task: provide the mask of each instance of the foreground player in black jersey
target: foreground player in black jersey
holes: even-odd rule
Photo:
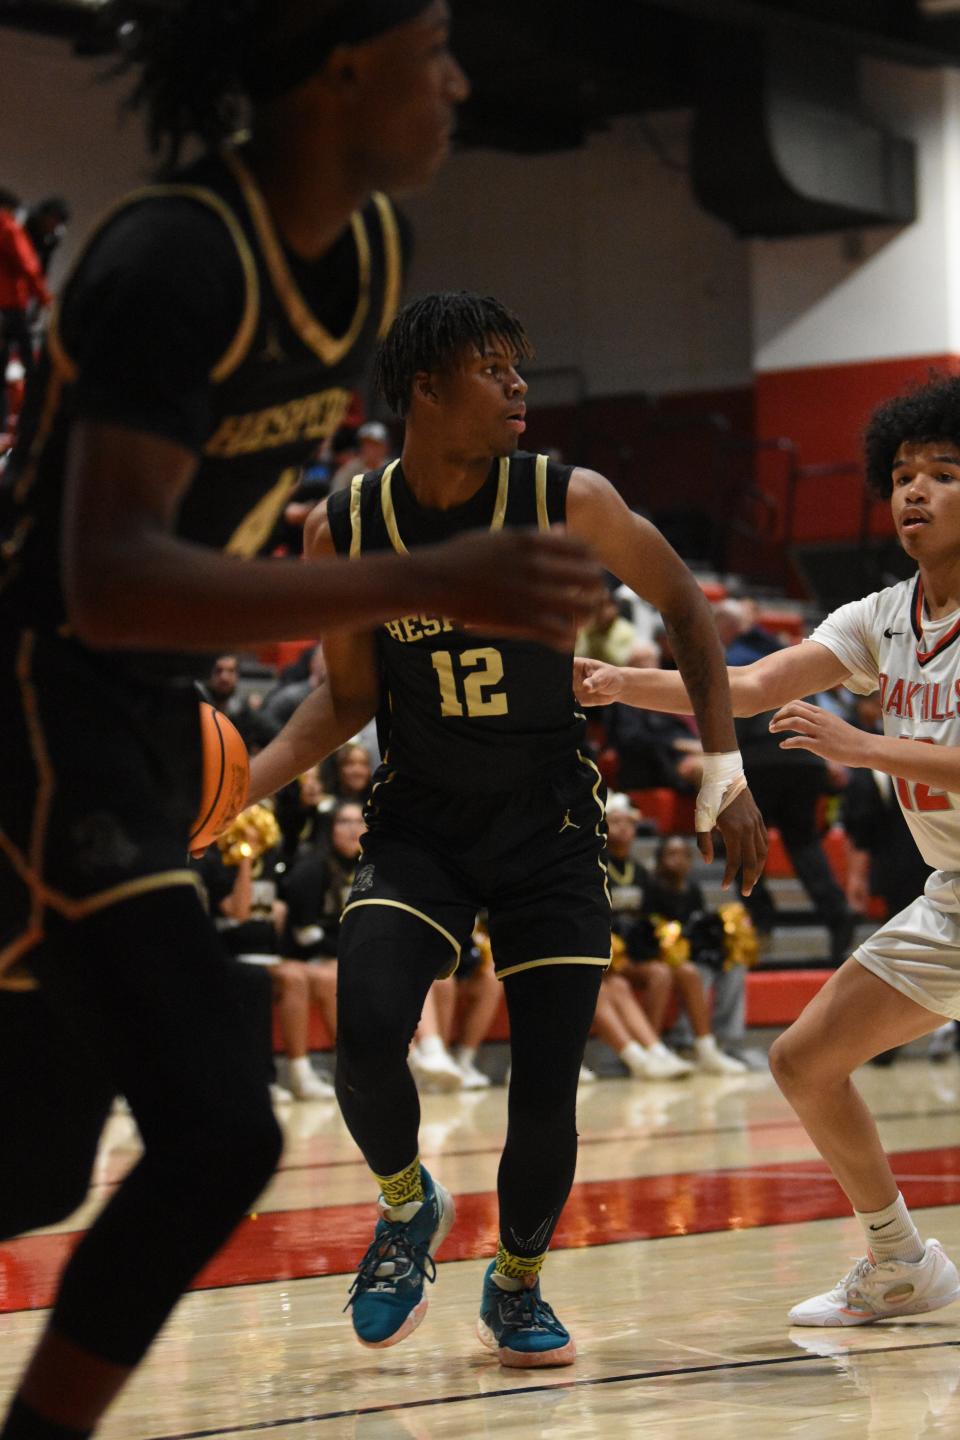
[[[452,1199],[419,1163],[417,1141],[420,1108],[405,1057],[429,985],[455,968],[480,908],[486,908],[497,973],[505,985],[512,1036],[508,1134],[499,1172],[500,1247],[484,1283],[479,1334],[507,1366],[564,1365],[574,1360],[574,1342],[539,1293],[539,1271],[572,1182],[576,1156],[575,1101],[578,1074],[610,945],[602,780],[584,753],[584,718],[574,708],[571,654],[465,630],[452,600],[438,608],[397,613],[377,630],[326,638],[328,686],[302,705],[285,730],[254,762],[254,794],[264,794],[303,770],[378,713],[383,759],[367,809],[368,835],[345,912],[339,950],[337,1094],[347,1123],[380,1186],[380,1221],[352,1289],[352,1319],[359,1340],[370,1346],[390,1346],[411,1333],[425,1312],[424,1279],[435,1278],[433,1255],[453,1221]],[[399,314],[378,355],[379,382],[388,402],[407,422],[402,458],[333,497],[307,521],[309,555],[400,553],[465,532],[561,524],[590,543],[604,564],[660,608],[695,702],[708,763],[698,825],[706,852],[715,821],[727,842],[727,882],[741,865],[747,892],[762,867],[766,838],[735,753],[724,663],[708,608],[694,579],[658,533],[629,510],[603,476],[516,451],[524,426],[526,384],[516,368],[532,352],[521,323],[497,301],[463,293],[428,296]]]
[[[391,322],[402,278],[402,247],[393,205],[373,189],[422,183],[441,162],[465,81],[448,49],[444,0],[168,0],[139,32],[139,94],[154,143],[170,153],[195,136],[210,148],[191,169],[123,200],[99,227],[69,279],[3,487],[0,567],[0,1239],[65,1217],[84,1196],[100,1128],[117,1091],[128,1097],[146,1150],[68,1263],[50,1323],[2,1429],[3,1440],[59,1440],[88,1434],[190,1280],[226,1237],[271,1174],[280,1148],[258,1039],[267,1001],[260,977],[223,959],[184,854],[199,791],[197,698],[185,675],[209,666],[198,652],[388,618],[404,610],[450,604],[472,619],[557,641],[600,593],[599,572],[580,547],[528,537],[468,537],[443,550],[310,567],[256,560],[306,455],[337,424],[380,330]],[[252,100],[252,139],[242,147],[217,150],[233,100]],[[486,583],[492,569],[510,577],[505,592]]]

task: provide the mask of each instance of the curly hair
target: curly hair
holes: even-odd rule
[[[499,340],[512,349],[518,359],[532,359],[534,351],[523,325],[516,315],[498,300],[466,291],[435,293],[411,302],[398,313],[377,353],[374,369],[374,383],[394,413],[401,416],[408,412],[415,376],[420,372],[451,370],[466,347],[475,347],[481,352],[491,339]]]
[[[139,74],[126,106],[143,112],[149,147],[162,161],[162,173],[175,167],[187,138],[194,137],[212,148],[235,134],[246,121],[248,104],[258,76],[280,49],[290,46],[308,25],[342,10],[343,0],[215,0],[121,0],[122,21],[116,38],[123,57],[116,68],[122,73],[137,67]]]
[[[904,442],[921,443],[949,441],[960,449],[960,376],[932,375],[926,383],[881,404],[870,417],[863,436],[867,487],[880,498],[889,498],[892,492],[892,469],[898,449]]]

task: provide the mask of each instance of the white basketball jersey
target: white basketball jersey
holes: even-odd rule
[[[810,639],[826,647],[849,669],[848,688],[863,695],[879,690],[885,735],[960,747],[960,611],[933,622],[925,613],[920,575],[837,609],[814,632]],[[960,872],[960,795],[936,790],[922,783],[898,779],[894,782],[901,808],[923,859],[937,869]]]

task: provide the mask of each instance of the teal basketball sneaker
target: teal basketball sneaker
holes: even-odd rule
[[[527,1368],[570,1365],[576,1359],[576,1347],[572,1337],[541,1296],[539,1278],[533,1287],[506,1292],[492,1280],[495,1262],[491,1262],[485,1274],[477,1332],[482,1343],[498,1354],[501,1364],[508,1367]]]
[[[424,1317],[428,1304],[423,1282],[433,1283],[437,1275],[433,1256],[453,1225],[455,1211],[452,1196],[421,1167],[425,1197],[422,1203],[414,1201],[403,1207],[400,1218],[388,1219],[382,1195],[379,1202],[380,1213],[372,1242],[360,1263],[346,1307],[351,1309],[353,1328],[360,1343],[371,1348],[384,1348],[399,1343],[415,1330]]]

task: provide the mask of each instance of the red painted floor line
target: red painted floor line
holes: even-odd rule
[[[682,1173],[576,1184],[554,1237],[553,1248],[563,1249],[842,1217],[850,1214],[847,1199],[820,1161],[792,1162],[745,1168]],[[271,1212],[243,1222],[230,1241],[198,1277],[192,1289],[205,1289],[353,1272],[371,1237],[374,1212],[370,1203]],[[26,1237],[0,1246],[0,1314],[50,1306],[58,1275],[84,1232]],[[912,1209],[960,1203],[960,1146],[897,1153],[892,1158],[895,1172],[906,1176],[901,1187]],[[497,1238],[497,1201],[494,1192],[457,1196],[457,1223],[442,1248],[440,1260],[463,1260],[494,1254]]]

